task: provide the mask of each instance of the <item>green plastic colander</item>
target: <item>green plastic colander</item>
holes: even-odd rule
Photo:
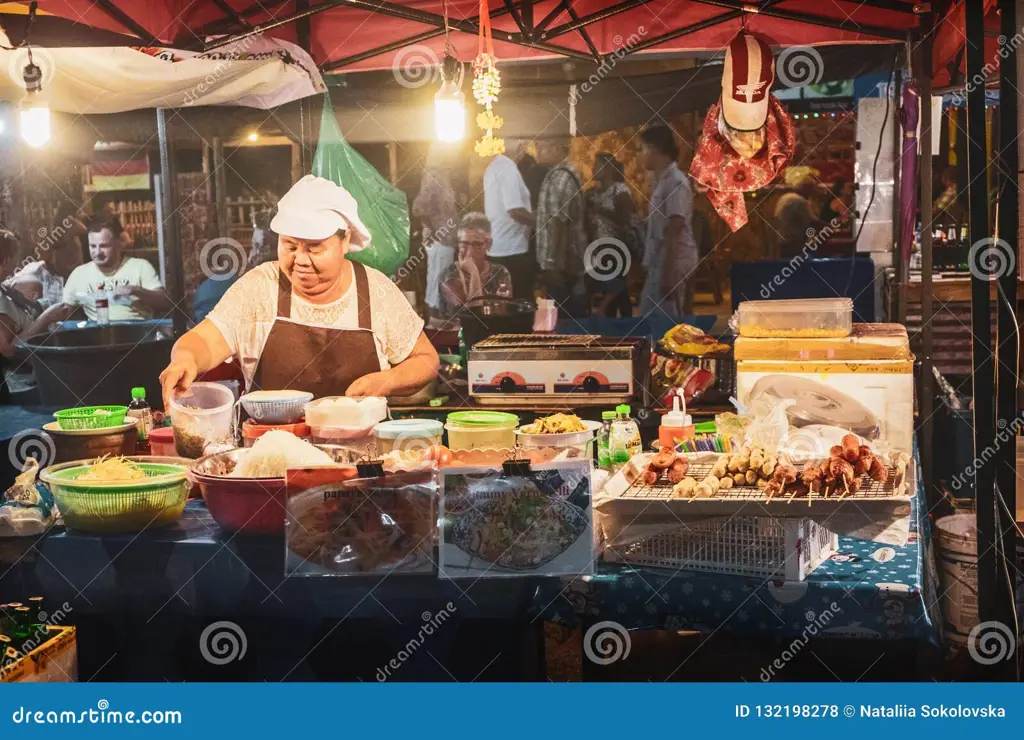
[[[107,406],[88,406],[58,411],[54,416],[62,430],[76,430],[97,429],[124,425],[128,408],[124,406],[109,405]]]
[[[179,518],[184,508],[191,485],[186,475],[192,461],[174,457],[137,456],[124,458],[139,466],[148,475],[145,480],[109,483],[99,482],[77,482],[77,478],[82,475],[94,464],[95,460],[77,460],[49,467],[40,472],[40,479],[49,486],[66,525],[71,528],[99,534],[117,534],[135,532],[172,523]]]

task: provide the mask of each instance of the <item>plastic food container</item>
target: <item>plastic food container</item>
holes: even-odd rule
[[[353,399],[341,396],[325,397],[307,403],[305,407],[305,422],[315,428],[348,429],[368,429],[372,431],[372,427],[387,417],[387,399],[378,397],[370,397],[359,399]]]
[[[309,441],[318,446],[334,445],[356,450],[366,454],[371,453],[380,454],[373,432],[373,426],[362,428],[334,427],[317,427],[311,425]]]
[[[255,391],[244,395],[239,399],[247,414],[260,425],[279,425],[294,424],[303,418],[305,405],[313,399],[313,394],[305,391],[289,390],[281,391]]]
[[[520,419],[515,414],[489,411],[465,411],[449,413],[445,427],[448,433],[448,447],[453,450],[492,449],[513,449],[515,445],[515,431]]]
[[[174,437],[174,430],[170,427],[161,427],[151,431],[149,439],[151,453],[155,456],[176,456]]]
[[[208,382],[196,382],[184,393],[171,398],[170,409],[176,452],[183,457],[194,459],[204,456],[207,443],[233,443],[232,433],[234,394],[226,387],[218,383]]]
[[[738,331],[741,337],[767,338],[782,337],[833,338],[849,336],[852,329],[853,301],[848,298],[828,298],[824,299],[799,299],[752,301],[740,303],[737,314]]]
[[[311,430],[309,426],[303,422],[288,424],[258,424],[251,420],[247,420],[242,425],[242,435],[244,447],[252,447],[255,443],[257,439],[268,432],[275,430],[279,430],[289,432],[297,437],[301,439],[309,439],[311,435]]]
[[[374,434],[377,440],[377,451],[381,454],[386,454],[394,450],[407,451],[425,449],[434,445],[440,445],[444,429],[444,425],[439,421],[427,419],[407,419],[382,422],[375,427]]]
[[[531,448],[574,448],[585,454],[590,454],[597,431],[601,428],[601,423],[589,420],[580,420],[585,427],[585,431],[553,434],[535,434],[524,431],[529,425],[522,427],[516,431],[516,438],[522,447]]]

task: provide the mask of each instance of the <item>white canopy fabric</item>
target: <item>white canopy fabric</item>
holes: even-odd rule
[[[168,48],[146,47],[70,47],[54,48],[32,47],[32,59],[42,72],[42,96],[52,110],[76,114],[103,114],[150,108],[185,108],[194,106],[233,105],[267,109],[298,99],[326,91],[325,83],[313,60],[297,45],[280,39],[254,35],[205,54]],[[0,51],[0,99],[19,103],[27,94],[23,80],[23,70],[28,61],[27,48]],[[0,43],[9,47],[8,39],[0,31]]]

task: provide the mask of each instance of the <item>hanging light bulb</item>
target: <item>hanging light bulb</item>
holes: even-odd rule
[[[463,65],[447,49],[441,65],[442,84],[434,97],[435,127],[435,136],[440,141],[450,143],[461,141],[466,135],[466,111],[461,86],[463,78]]]
[[[28,47],[28,61],[23,72],[23,78],[27,95],[20,105],[20,127],[23,140],[30,146],[39,148],[47,144],[51,137],[51,114],[49,106],[42,96],[42,70],[33,62],[31,47]]]

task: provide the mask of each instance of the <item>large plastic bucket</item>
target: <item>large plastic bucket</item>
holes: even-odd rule
[[[936,557],[941,597],[940,596],[946,639],[957,644],[966,645],[970,630],[979,623],[978,607],[977,538],[976,521],[974,515],[958,514],[939,519],[935,524],[936,538]]]

